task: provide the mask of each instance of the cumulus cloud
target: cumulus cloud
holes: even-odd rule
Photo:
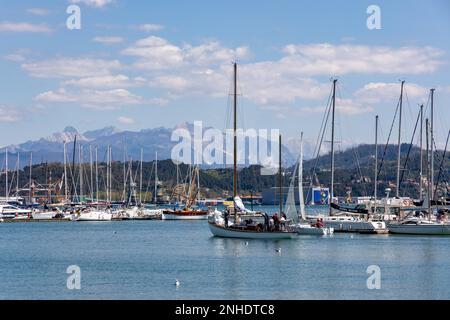
[[[119,123],[127,125],[130,125],[135,123],[135,120],[134,119],[129,117],[122,116],[117,119]]]
[[[164,27],[164,26],[157,24],[141,24],[143,25],[139,25],[137,28],[146,32],[152,32],[159,31],[165,28]]]
[[[5,21],[0,23],[0,32],[27,33],[49,33],[53,31],[47,24],[36,24],[25,22],[9,22]]]
[[[21,118],[18,112],[14,109],[10,107],[2,106],[0,106],[0,122],[3,123],[13,123],[18,121],[22,119]]]
[[[81,3],[91,7],[101,8],[113,3],[113,0],[70,0],[70,3],[76,4],[80,4]]]
[[[326,43],[322,44],[296,45],[291,44],[286,46],[283,51],[287,55],[279,61],[278,65],[279,69],[288,72],[293,72],[311,76],[318,75],[340,75],[352,73],[359,74],[365,74],[369,73],[380,74],[417,74],[430,73],[436,71],[438,67],[442,65],[443,61],[439,60],[444,53],[443,51],[432,47],[403,47],[397,48],[377,46],[353,45],[349,44],[341,45],[334,45]]]
[[[121,69],[121,63],[117,60],[87,59],[89,58],[58,58],[56,59],[48,60],[30,63],[22,64],[22,68],[34,77],[43,78],[86,77],[90,77],[110,75],[113,70]]]
[[[234,49],[222,47],[219,42],[214,41],[196,46],[188,44],[182,46],[178,46],[169,42],[169,41],[160,37],[151,36],[146,38],[138,40],[134,45],[122,51],[122,55],[134,56],[139,59],[134,65],[137,69],[152,70],[156,70],[176,68],[190,66],[205,66],[216,65],[238,59],[244,59],[249,53],[248,47],[241,47]]]
[[[43,8],[30,8],[26,10],[28,11],[27,12],[34,15],[43,16],[47,15],[51,12],[47,9]]]
[[[93,38],[93,40],[91,41],[98,43],[111,45],[112,44],[118,44],[123,42],[124,40],[125,39],[121,37],[107,36],[100,36]]]
[[[364,101],[370,103],[377,103],[385,101],[390,101],[394,102],[399,99],[401,87],[400,83],[383,83],[379,82],[377,83],[371,83],[367,84],[363,87],[355,92],[355,97],[357,97],[360,101]],[[430,90],[419,85],[411,83],[405,83],[405,91],[408,97],[424,102],[427,98],[428,92]]]
[[[106,75],[104,76],[99,76],[89,77],[71,80],[65,81],[62,84],[65,86],[72,86],[88,88],[125,88],[141,86],[146,83],[146,79],[141,77],[131,78],[127,76],[123,75]]]

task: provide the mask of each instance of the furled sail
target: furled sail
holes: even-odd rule
[[[299,174],[298,183],[299,200],[300,204],[300,212],[302,220],[305,221],[306,219],[306,215],[304,198],[303,185],[303,133],[302,131],[301,138],[300,152],[299,161],[299,169],[298,176]]]
[[[285,212],[287,220],[289,220],[294,223],[298,223],[298,215],[296,206],[295,201],[295,181],[297,174],[298,165],[296,165],[291,180],[285,207]]]

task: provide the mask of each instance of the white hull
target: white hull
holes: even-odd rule
[[[33,213],[32,216],[33,220],[50,220],[54,218],[55,214],[56,213],[50,212],[48,213]]]
[[[163,213],[162,216],[162,220],[207,220],[208,218],[208,214],[200,215],[181,215],[169,213]]]
[[[111,221],[112,219],[112,214],[110,213],[102,212],[98,212],[94,211],[96,212],[88,212],[79,214],[72,215],[70,219],[73,221],[83,222],[92,221]]]
[[[296,225],[294,228],[296,229],[298,234],[301,235],[317,235],[322,236],[327,235],[331,235],[335,232],[333,228],[320,228],[314,227],[310,225]]]
[[[225,228],[218,226],[213,223],[209,222],[208,224],[211,232],[214,236],[218,237],[227,238],[250,239],[264,239],[268,240],[283,239],[292,239],[297,236],[297,232],[268,232],[246,231],[237,230],[235,229]]]
[[[392,224],[388,227],[390,233],[397,234],[421,235],[450,235],[450,225],[438,224],[430,224],[408,225],[396,224]]]
[[[335,232],[343,232],[364,233],[386,233],[389,231],[386,227],[386,223],[383,221],[376,221],[354,220],[341,220],[340,221],[338,217],[337,220],[328,219],[324,219],[326,227],[333,228]]]

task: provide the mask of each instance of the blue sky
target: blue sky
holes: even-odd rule
[[[113,125],[125,130],[137,130],[161,126],[172,127],[184,121],[202,120],[206,125],[222,129],[226,126],[227,110],[233,60],[238,60],[240,69],[239,78],[242,92],[240,119],[245,128],[280,128],[286,137],[297,137],[302,130],[310,141],[315,140],[331,86],[330,77],[339,77],[338,134],[343,143],[373,142],[373,125],[375,114],[379,114],[383,133],[387,135],[400,90],[399,79],[406,79],[408,99],[405,109],[404,141],[409,141],[419,103],[426,103],[429,88],[436,87],[436,139],[438,144],[444,144],[450,116],[447,109],[450,104],[450,4],[447,0],[423,1],[193,1],[135,1],[125,0],[1,1],[0,22],[0,145],[14,144],[48,135],[70,124],[82,131]],[[81,7],[81,30],[67,30],[66,25],[66,9],[74,1]],[[367,6],[377,4],[381,10],[381,30],[369,30],[366,26]]]

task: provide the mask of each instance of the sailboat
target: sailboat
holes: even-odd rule
[[[210,211],[198,208],[193,208],[200,191],[199,176],[199,169],[197,165],[193,170],[189,172],[190,177],[191,177],[187,196],[183,195],[186,199],[186,204],[180,209],[171,209],[163,210],[162,216],[162,220],[207,220],[209,212]]]
[[[374,216],[363,213],[355,212],[357,213],[352,213],[345,209],[341,208],[339,204],[333,203],[334,199],[334,182],[335,160],[334,144],[335,138],[335,121],[336,99],[336,89],[337,79],[333,79],[332,110],[331,149],[331,180],[329,206],[329,215],[320,217],[327,226],[334,229],[335,232],[345,232],[368,233],[388,233],[385,222],[374,215]]]
[[[251,211],[246,208],[237,193],[237,101],[237,63],[234,63],[234,101],[233,105],[234,127],[234,155],[233,178],[233,206],[226,209],[222,212],[216,209],[208,218],[208,224],[211,232],[215,237],[249,239],[291,239],[297,237],[297,232],[290,227],[272,229],[269,224],[270,220],[268,214],[264,213]],[[281,178],[281,151],[280,154],[280,164],[279,173]],[[281,191],[280,193],[280,210],[282,206]],[[281,148],[281,135],[280,137],[280,150]],[[280,183],[280,191],[282,187]]]
[[[286,202],[286,215],[288,219],[292,219],[293,226],[296,230],[298,234],[303,235],[331,235],[334,233],[334,229],[319,225],[315,225],[307,220],[304,200],[303,191],[303,132],[301,135],[300,156],[297,164],[295,167],[288,193],[288,196]],[[298,188],[300,207],[300,213],[301,219],[299,219],[295,203],[294,188],[295,184],[296,172],[298,168]]]
[[[427,196],[425,200],[428,207],[426,211],[421,209],[413,215],[411,214],[398,222],[389,224],[388,227],[390,232],[394,234],[423,235],[450,235],[450,223],[445,220],[445,216],[435,217],[434,214],[432,199],[433,189],[432,183],[433,167],[432,163],[433,161],[429,146],[434,144],[433,132],[433,128],[429,129],[429,120],[426,118],[426,147],[428,175],[427,178]],[[427,212],[426,218],[421,212]],[[431,99],[432,105],[433,107],[433,99]],[[431,93],[433,94],[434,90],[432,89]]]

